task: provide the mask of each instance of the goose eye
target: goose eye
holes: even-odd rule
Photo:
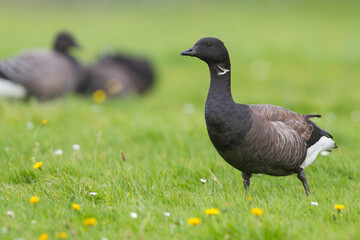
[[[209,47],[212,46],[210,43],[205,44]]]

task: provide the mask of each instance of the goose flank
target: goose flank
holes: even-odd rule
[[[242,172],[244,186],[247,192],[252,174],[265,174],[273,176],[284,176],[296,174],[302,183],[306,194],[310,193],[305,174],[304,169],[313,162],[318,154],[322,151],[330,151],[337,147],[330,134],[316,125],[310,118],[322,116],[300,114],[278,106],[261,104],[257,105],[236,104],[231,95],[230,60],[228,52],[222,41],[216,38],[202,38],[192,47],[180,54],[199,58],[207,63],[210,71],[211,80],[205,107],[205,119],[209,137],[220,156],[232,166]]]
[[[17,96],[20,97],[27,97],[34,96],[40,100],[45,100],[55,98],[61,96],[66,93],[75,90],[82,73],[82,68],[79,62],[69,54],[70,48],[76,48],[79,46],[70,34],[62,32],[57,35],[54,42],[53,48],[51,51],[45,50],[31,50],[9,59],[0,61],[0,78],[3,80],[9,81],[24,88],[25,96]]]

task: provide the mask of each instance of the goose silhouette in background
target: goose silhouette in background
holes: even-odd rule
[[[337,147],[330,134],[316,125],[310,118],[322,116],[300,114],[278,106],[268,105],[248,105],[235,103],[231,94],[230,77],[230,60],[228,52],[222,41],[216,38],[202,38],[191,48],[180,54],[186,56],[196,57],[207,63],[210,71],[211,80],[205,107],[205,117],[208,134],[214,146],[223,159],[235,168],[242,171],[243,183],[247,192],[252,174],[265,174],[273,176],[284,176],[296,174],[302,183],[307,195],[311,193],[303,170],[312,163],[321,151],[330,151]]]
[[[11,98],[27,98],[33,96],[40,100],[47,100],[62,96],[66,93],[75,90],[79,83],[82,73],[82,68],[79,62],[69,54],[70,48],[78,48],[78,45],[73,37],[68,33],[62,32],[57,35],[52,50],[31,50],[9,59],[0,61],[0,96]]]
[[[154,80],[154,70],[151,64],[147,59],[134,57],[121,54],[108,54],[103,56],[94,64],[86,68],[83,78],[80,85],[77,90],[79,93],[86,94],[90,94],[98,90],[104,90],[109,97],[124,97],[132,95],[142,94],[148,91],[153,86]]]

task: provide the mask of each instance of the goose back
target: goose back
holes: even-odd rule
[[[154,75],[153,68],[147,60],[134,58],[122,55],[118,55],[107,55],[103,57],[96,63],[88,68],[87,69],[81,84],[78,89],[78,92],[85,93],[90,93],[100,89],[105,90],[109,96],[116,97],[122,97],[146,92],[152,85],[154,80]]]

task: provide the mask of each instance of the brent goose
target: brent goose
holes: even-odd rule
[[[273,176],[284,176],[296,174],[303,184],[306,194],[310,194],[304,171],[305,167],[309,166],[321,151],[330,151],[337,147],[330,134],[316,125],[310,118],[322,116],[318,115],[310,115],[298,114],[282,107],[270,105],[248,105],[235,103],[232,97],[230,83],[230,60],[227,50],[222,41],[216,38],[202,38],[191,48],[181,53],[181,55],[196,57],[206,62],[210,69],[211,80],[205,107],[205,119],[209,136],[218,153],[231,165],[242,172],[243,183],[247,192],[252,174],[265,174]]]
[[[62,95],[67,92],[74,90],[77,86],[81,75],[82,70],[81,66],[77,60],[69,54],[70,48],[78,46],[73,37],[67,33],[59,33],[56,38],[53,46],[53,50],[35,50],[27,51],[10,59],[0,61],[0,92],[6,97],[15,97],[22,98],[34,96],[40,100],[45,100],[54,98]]]
[[[92,93],[98,90],[104,90],[109,97],[122,97],[137,94],[143,94],[154,84],[154,71],[152,66],[148,60],[142,58],[138,58],[116,53],[118,54],[108,54],[103,56],[94,64],[86,69],[80,85],[77,90],[80,93],[86,94],[87,93]]]

